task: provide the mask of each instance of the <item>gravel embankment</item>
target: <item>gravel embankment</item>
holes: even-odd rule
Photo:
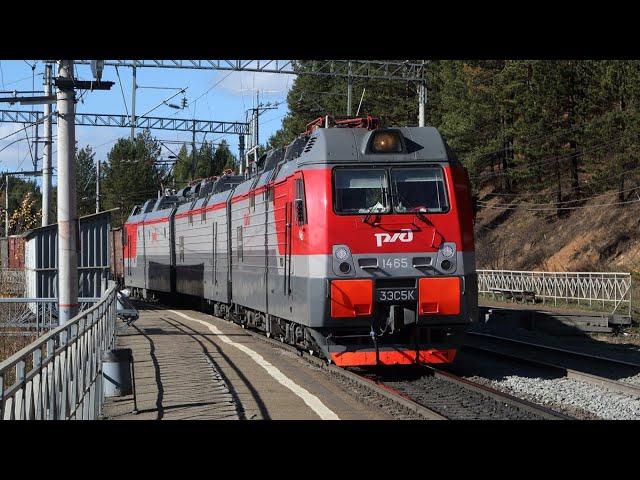
[[[614,420],[640,420],[640,398],[613,392],[591,385],[566,378],[548,379],[524,377],[513,375],[498,381],[491,381],[492,386],[510,393],[516,396],[520,396],[554,409],[561,405],[565,411],[570,412],[583,411],[596,418]]]
[[[580,419],[640,419],[640,398],[629,395],[616,393],[600,387],[564,377],[545,369],[529,365],[508,362],[473,352],[461,351],[452,369],[455,373],[475,382],[481,383],[530,401]]]
[[[622,378],[618,380],[621,382],[623,382],[631,384],[640,386],[640,374],[639,374],[625,378]]]

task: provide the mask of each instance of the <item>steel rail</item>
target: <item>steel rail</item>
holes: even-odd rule
[[[372,380],[331,364],[320,358],[312,355],[293,346],[274,339],[270,338],[263,334],[241,325],[242,328],[254,337],[275,347],[297,354],[307,362],[328,371],[333,374],[355,383],[390,401],[399,405],[415,413],[428,420],[448,420],[448,418],[429,408],[419,403],[393,388],[378,382]]]
[[[614,380],[554,364],[531,359],[515,355],[475,346],[465,345],[463,349],[469,351],[477,352],[518,363],[526,364],[560,373],[567,378],[599,386],[611,391],[640,397],[640,387],[635,385]]]
[[[569,350],[536,343],[530,342],[479,332],[467,332],[466,335],[474,337],[485,338],[499,342],[524,346],[543,351],[558,353],[580,359],[588,358],[588,359],[612,366],[622,366],[640,369],[640,364],[591,354],[583,352],[579,352],[574,350]]]
[[[542,418],[551,420],[566,419],[572,419],[574,418],[542,406],[491,387],[471,381],[429,365],[421,365],[426,369],[430,371],[434,376],[462,386],[476,392],[489,397],[493,399],[542,417]]]
[[[449,418],[413,399],[409,396],[381,382],[375,381],[337,366],[328,364],[325,360],[311,355],[295,347],[267,337],[260,333],[241,326],[245,330],[258,339],[279,348],[296,353],[309,362],[315,365],[375,391],[378,394],[409,409],[414,412],[429,419],[438,420],[448,420]],[[475,383],[431,366],[419,365],[435,376],[464,386],[464,387],[539,416],[545,419],[572,419],[574,418],[547,408],[490,387]]]
[[[525,364],[558,373],[568,378],[598,386],[614,392],[640,397],[640,386],[597,375],[554,363],[496,350],[483,346],[465,344],[462,349],[468,351],[477,352],[513,362]],[[612,365],[635,368],[640,372],[640,365],[603,357],[531,343],[483,334],[477,336],[486,336],[493,339],[498,339],[518,345],[522,345],[545,351],[553,351],[554,353],[565,354],[573,358],[580,358],[598,362],[608,365]]]

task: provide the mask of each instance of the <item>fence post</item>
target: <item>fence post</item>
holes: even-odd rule
[[[34,419],[42,419],[42,407],[41,403],[42,397],[42,389],[41,385],[42,381],[41,354],[41,351],[42,350],[38,349],[33,352],[32,356],[33,362],[33,370],[38,372],[34,377],[32,381],[33,392],[34,412]]]
[[[0,419],[1,421],[4,417],[4,403],[5,405],[4,396],[4,376],[0,374]]]
[[[25,361],[21,360],[15,365],[16,384],[20,385],[20,389],[16,392],[15,396],[14,405],[15,417],[17,420],[21,420],[25,418],[25,410],[24,406],[25,394]]]

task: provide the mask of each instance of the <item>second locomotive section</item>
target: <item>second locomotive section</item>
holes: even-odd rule
[[[212,304],[216,315],[225,316],[322,355],[341,366],[451,362],[455,354],[455,337],[477,317],[477,290],[468,174],[433,127],[388,129],[346,128],[319,128],[283,149],[272,150],[258,161],[250,178],[229,175],[185,189],[176,195],[150,201],[135,210],[125,226],[125,283],[141,294],[178,293],[204,299]]]

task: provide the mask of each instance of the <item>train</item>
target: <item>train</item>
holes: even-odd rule
[[[435,127],[381,127],[379,119],[369,116],[345,119],[322,117],[308,124],[306,130],[286,147],[271,149],[247,165],[242,176],[226,170],[222,176],[204,179],[135,206],[122,228],[124,283],[133,297],[145,299],[180,295],[209,307],[213,315],[259,331],[343,367],[453,363],[460,337],[478,317],[478,291],[475,264],[472,204],[468,172]]]

